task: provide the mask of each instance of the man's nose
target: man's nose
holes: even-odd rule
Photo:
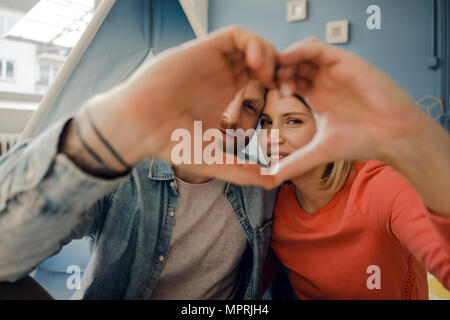
[[[238,121],[240,116],[241,106],[241,99],[240,94],[233,99],[233,100],[227,107],[222,114],[222,116],[221,123],[223,127],[228,128],[232,128],[236,125]]]

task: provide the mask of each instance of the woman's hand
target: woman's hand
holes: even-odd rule
[[[277,73],[277,81],[281,83],[282,93],[287,94],[293,91],[303,96],[314,110],[317,123],[317,133],[309,144],[281,161],[279,170],[276,176],[277,183],[296,177],[316,166],[338,160],[358,160],[375,159],[385,162],[400,171],[413,185],[422,196],[429,208],[439,213],[450,215],[450,203],[448,195],[450,188],[450,137],[445,131],[420,109],[407,92],[386,75],[359,57],[336,47],[324,44],[314,39],[310,39],[296,44],[286,52],[279,55],[280,68]]]
[[[317,133],[311,143],[281,164],[280,178],[292,177],[318,165],[336,160],[346,159],[353,160],[376,159],[383,160],[395,144],[407,137],[413,136],[419,133],[422,114],[419,108],[406,92],[387,76],[362,59],[346,51],[322,43],[312,38],[294,45],[290,50],[280,55],[280,68],[277,75],[282,87],[282,93],[289,93],[287,88],[303,96],[314,110],[318,128]]]

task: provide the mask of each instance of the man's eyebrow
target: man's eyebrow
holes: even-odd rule
[[[261,104],[264,105],[264,99],[260,98],[256,98],[255,96],[255,98],[249,97],[250,98],[246,98],[242,101],[244,102],[257,104]]]

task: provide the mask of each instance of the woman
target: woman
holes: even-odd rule
[[[280,188],[274,211],[274,221],[271,248],[282,264],[288,269],[291,284],[299,299],[428,299],[427,269],[437,277],[446,287],[450,289],[450,255],[443,247],[437,234],[427,217],[428,211],[419,195],[402,175],[382,162],[372,161],[338,161],[316,167],[298,177],[287,182]],[[268,92],[265,110],[261,117],[261,127],[268,130],[279,129],[279,158],[270,154],[271,144],[268,153],[273,163],[280,160],[308,143],[316,133],[316,123],[311,109],[300,96],[281,97],[274,89]]]

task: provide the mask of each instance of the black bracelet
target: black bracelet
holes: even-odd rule
[[[78,121],[75,122],[77,136],[83,147],[99,164],[104,165],[106,165],[105,164],[101,157],[90,148],[84,140],[81,134],[80,127],[78,124]]]
[[[89,108],[86,109],[86,110],[89,122],[92,128],[98,137],[110,152],[121,165],[125,167],[127,171],[130,171],[133,167],[128,164],[124,161],[124,160],[119,154],[107,141],[100,132],[95,125],[90,112]]]

